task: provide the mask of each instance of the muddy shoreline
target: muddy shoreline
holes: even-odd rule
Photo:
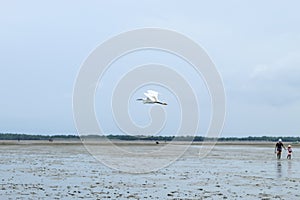
[[[4,199],[25,199],[29,198],[36,199],[266,199],[299,199],[300,173],[299,175],[300,162],[299,147],[294,147],[294,154],[292,160],[286,160],[284,151],[283,160],[276,160],[274,152],[273,143],[250,143],[240,142],[236,145],[231,145],[237,143],[219,143],[204,157],[199,157],[199,150],[202,145],[193,145],[180,157],[166,166],[149,173],[126,173],[110,167],[93,157],[84,147],[81,143],[68,141],[67,143],[53,141],[53,143],[37,141],[5,141],[4,145],[0,145],[0,196]],[[126,144],[124,148],[134,151],[141,151],[159,147],[158,145]],[[120,154],[116,163],[120,169],[133,161],[130,155],[125,156]],[[145,154],[142,159],[147,160],[149,165],[162,159]],[[109,152],[109,146],[102,147]],[[138,157],[134,157],[135,162],[139,162]],[[108,158],[113,160],[115,157],[109,156]]]
[[[47,140],[19,140],[21,141],[15,140],[0,140],[0,145],[82,145],[83,143],[82,141],[78,140],[55,140],[51,142]],[[223,141],[213,142],[209,141],[201,142],[197,142],[177,141],[173,141],[172,144],[183,145],[213,145],[211,144],[220,145],[245,145],[266,146],[270,146],[275,145],[275,142],[263,141]],[[111,143],[115,144],[124,145],[157,145],[155,141],[134,141],[112,140],[95,140],[97,141],[91,140],[86,140],[88,141],[84,141],[84,143],[89,144],[94,144],[111,145]],[[169,144],[170,142],[159,141],[158,145],[162,145]],[[288,143],[294,145],[292,146],[300,146],[300,143],[296,144],[294,143]],[[289,142],[284,142],[284,144],[289,144],[287,143]]]

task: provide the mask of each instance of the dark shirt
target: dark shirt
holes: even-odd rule
[[[282,151],[282,147],[284,147],[282,142],[278,142],[277,141],[276,146],[277,151]]]

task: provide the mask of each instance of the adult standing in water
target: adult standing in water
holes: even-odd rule
[[[279,139],[275,146],[275,153],[277,153],[277,159],[280,159],[281,157],[282,148],[284,148],[286,151],[286,147],[283,145],[282,140],[283,139]]]

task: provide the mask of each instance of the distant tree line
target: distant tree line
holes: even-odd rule
[[[68,140],[69,139],[80,139],[79,136],[71,135],[51,135],[53,136],[45,135],[35,135],[25,134],[7,133],[1,133],[0,136],[0,140],[60,140],[64,139]]]
[[[97,139],[106,138],[114,140],[135,141],[135,140],[150,141],[192,141],[196,142],[207,141],[216,141],[214,140],[221,141],[267,141],[274,142],[281,138],[285,142],[300,142],[300,137],[290,137],[282,136],[284,137],[264,136],[256,136],[240,137],[242,138],[236,137],[230,137],[212,138],[208,138],[201,136],[176,136],[178,137],[172,136],[143,136],[121,135],[106,135],[108,136],[93,135],[93,134],[80,137],[76,135],[51,135],[53,136],[45,135],[37,135],[9,133],[0,133],[0,140],[47,140],[51,141],[58,140],[69,140],[92,139]]]
[[[218,141],[269,141],[274,142],[279,140],[280,137],[285,143],[286,142],[298,142],[300,141],[300,137],[295,137],[285,136],[279,137],[269,136],[258,136],[252,137],[254,136],[247,136],[249,137],[244,137],[240,138],[236,137],[223,137],[218,139]]]

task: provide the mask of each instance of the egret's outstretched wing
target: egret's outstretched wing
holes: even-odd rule
[[[154,99],[156,101],[158,101],[158,92],[152,90],[148,90],[147,92],[150,97],[151,95],[153,100]],[[148,97],[147,94],[146,96]]]
[[[152,102],[156,102],[156,98],[151,94],[147,93],[144,93],[144,94],[147,98],[148,99]]]

